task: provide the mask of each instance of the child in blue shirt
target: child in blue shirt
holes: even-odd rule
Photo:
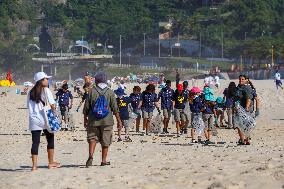
[[[204,106],[202,100],[200,96],[202,91],[197,87],[193,87],[190,92],[189,103],[191,114],[191,121],[196,120],[198,120],[203,121],[202,116],[202,111],[204,110]],[[191,131],[192,143],[197,143],[195,136],[196,129],[191,123]],[[198,136],[198,142],[201,143],[201,136]]]
[[[62,128],[64,130],[68,130],[69,125],[68,127],[67,120],[68,122],[70,121],[66,119],[66,111],[68,111],[72,108],[73,102],[73,97],[72,93],[68,90],[68,84],[66,83],[62,85],[62,89],[59,89],[57,93],[55,94],[56,96],[56,100],[58,100],[59,105],[61,114],[62,116],[62,122],[64,121],[65,125],[64,127],[62,123]],[[70,102],[71,99],[71,104]]]
[[[177,89],[175,92],[173,96],[174,106],[174,117],[176,124],[177,133],[177,137],[179,137],[180,132],[180,128],[184,128],[183,127],[186,121],[186,118],[184,110],[185,108],[185,104],[188,103],[188,97],[184,92],[182,83],[177,85]]]
[[[140,132],[139,131],[141,116],[141,109],[139,108],[139,104],[141,100],[141,88],[138,86],[134,86],[133,91],[134,92],[130,94],[131,104],[133,112],[134,113],[137,115],[136,122],[136,132]]]
[[[161,99],[161,108],[163,112],[163,118],[164,116],[163,125],[164,123],[163,133],[169,133],[167,129],[168,127],[171,116],[171,112],[173,108],[173,104],[172,100],[174,92],[174,91],[171,87],[171,82],[172,81],[168,80],[166,82],[166,87],[162,88],[159,94],[158,99]]]
[[[141,101],[139,105],[140,108],[141,106],[143,121],[143,130],[146,130],[146,135],[148,135],[149,125],[150,127],[150,122],[153,116],[153,111],[155,110],[155,106],[160,114],[161,113],[157,103],[158,101],[158,97],[156,93],[155,92],[155,85],[151,84],[149,84],[146,88],[146,90],[142,93],[141,97]]]
[[[217,108],[214,96],[213,91],[211,88],[207,87],[205,87],[203,91],[204,97],[204,98],[203,102],[205,107],[203,113],[203,119],[205,126],[204,132],[205,136],[206,139],[205,144],[212,144],[214,143],[210,141],[212,130],[215,129],[214,124],[214,119],[216,116],[216,110]]]
[[[216,110],[215,125],[218,127],[225,127],[223,123],[225,117],[224,116],[224,112],[226,108],[225,104],[222,97],[219,96],[216,100]],[[220,126],[219,124],[220,122]]]
[[[115,90],[114,91],[114,92],[117,96],[116,101],[117,99],[117,103],[119,110],[120,118],[122,122],[123,126],[125,129],[125,140],[130,142],[132,141],[129,136],[129,110],[128,108],[131,102],[131,99],[128,97],[124,95],[126,95],[123,88],[119,88]],[[121,129],[118,129],[118,142],[122,141],[121,136]]]

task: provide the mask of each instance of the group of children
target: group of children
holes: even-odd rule
[[[187,81],[185,81],[181,84],[177,83],[176,90],[172,89],[171,81],[167,80],[160,91],[156,94],[156,86],[150,83],[142,93],[140,86],[134,86],[133,91],[128,97],[125,91],[126,87],[121,85],[114,91],[117,97],[117,104],[119,108],[121,120],[125,129],[125,141],[132,141],[129,134],[130,119],[135,115],[136,132],[140,132],[141,117],[143,121],[143,135],[149,135],[150,124],[155,110],[157,109],[158,113],[163,115],[163,133],[168,134],[169,123],[172,116],[175,123],[177,138],[182,134],[187,134],[190,127],[191,130],[192,143],[202,143],[202,138],[201,134],[195,126],[199,124],[198,121],[205,125],[202,130],[206,139],[203,143],[207,144],[211,144],[211,136],[217,134],[216,127],[220,127],[233,128],[233,109],[237,87],[235,83],[231,82],[228,87],[223,91],[224,97],[219,97],[215,99],[212,85],[205,83],[203,90],[202,90],[195,86],[189,90]],[[62,126],[63,130],[68,130],[69,126],[66,114],[72,107],[73,101],[73,95],[68,89],[68,84],[63,84],[62,88],[58,90],[56,94],[62,117]],[[79,105],[77,110],[77,112],[87,97],[89,89],[92,86],[87,81],[83,88],[85,92]],[[253,97],[256,101],[256,116],[259,115],[258,104],[258,100],[255,89],[250,81],[251,88],[254,89]],[[118,141],[122,141],[122,132],[120,128],[118,131]],[[226,126],[224,125],[225,111],[227,114],[228,120]]]
[[[202,142],[200,135],[196,141],[196,128],[193,127],[192,120],[202,119],[205,125],[204,134],[206,139],[205,143],[210,145],[211,141],[212,131],[216,131],[215,126],[224,126],[223,122],[224,118],[224,111],[226,108],[223,97],[214,98],[213,91],[209,86],[205,85],[204,89],[202,90],[197,87],[193,87],[190,91],[188,88],[188,83],[186,80],[181,84],[176,84],[176,90],[172,89],[171,81],[167,80],[164,87],[157,94],[155,85],[151,84],[147,86],[145,91],[141,92],[141,88],[138,86],[134,86],[133,91],[128,97],[125,93],[124,88],[119,87],[114,91],[117,96],[117,102],[120,112],[120,116],[122,120],[126,135],[125,140],[127,141],[131,141],[129,134],[129,127],[130,111],[137,115],[136,122],[136,132],[139,132],[141,116],[143,120],[143,134],[149,135],[150,123],[153,117],[153,114],[156,108],[158,113],[163,115],[163,133],[165,134],[169,133],[168,129],[170,118],[171,120],[172,114],[175,122],[177,138],[182,134],[187,134],[189,128],[191,128],[192,143]],[[118,141],[122,141],[121,134],[121,129],[118,132]],[[219,124],[219,118],[221,124]]]

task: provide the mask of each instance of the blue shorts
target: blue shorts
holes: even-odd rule
[[[276,80],[276,85],[278,86],[282,85],[282,84],[281,80]]]

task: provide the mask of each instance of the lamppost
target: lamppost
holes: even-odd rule
[[[131,54],[129,53],[127,53],[128,59],[128,65],[130,65],[130,60]]]
[[[120,67],[122,63],[121,60],[121,53],[122,55],[121,48],[121,34],[120,36],[120,54],[119,52],[120,56],[120,62],[119,60]]]
[[[144,37],[144,57],[146,53],[145,44],[146,46],[145,41],[146,37],[146,33],[143,33]]]
[[[274,46],[272,44],[272,58],[271,65],[273,69],[274,66]]]
[[[107,49],[107,41],[109,40],[108,37],[105,41],[104,46],[104,52],[106,55]]]

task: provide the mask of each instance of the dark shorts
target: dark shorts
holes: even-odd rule
[[[60,105],[60,111],[62,116],[66,116],[66,111],[68,110],[68,106]]]
[[[110,145],[112,142],[113,131],[113,127],[112,125],[110,126],[97,126],[99,127],[89,126],[87,128],[87,140],[89,140],[94,139],[96,142],[101,143],[102,146],[110,146]]]
[[[281,80],[276,80],[276,85],[278,86],[282,85],[282,84]]]

